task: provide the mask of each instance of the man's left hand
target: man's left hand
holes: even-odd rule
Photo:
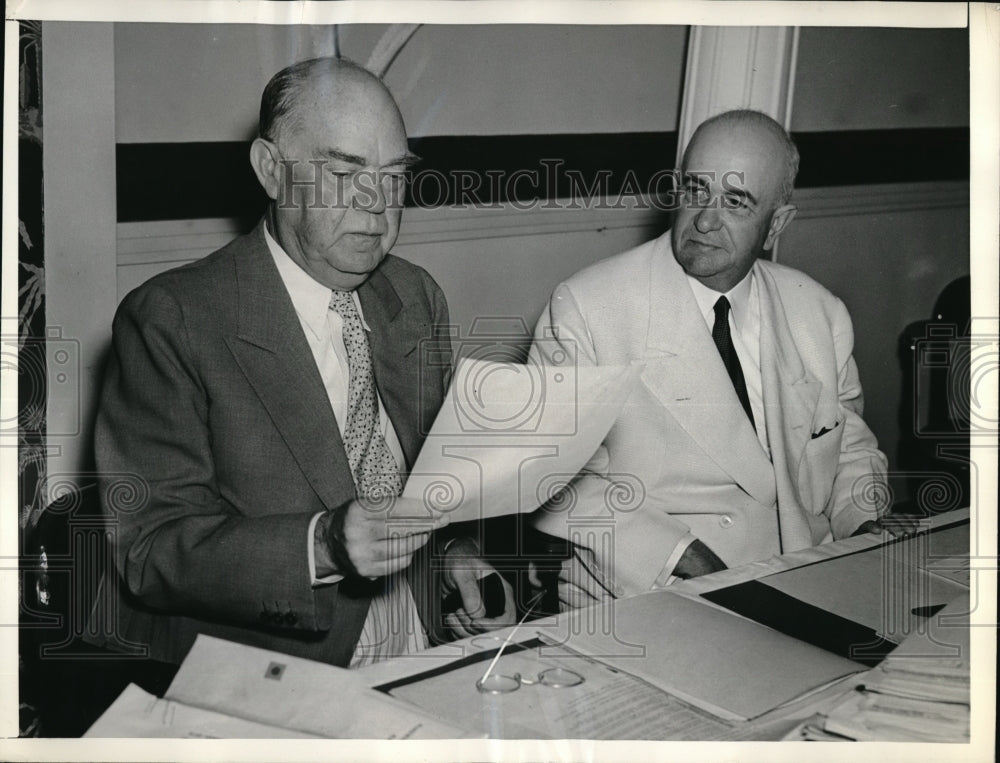
[[[911,515],[887,515],[875,520],[869,520],[861,524],[851,536],[862,535],[866,533],[879,534],[886,532],[893,537],[904,537],[915,534],[919,528],[919,520]]]
[[[568,559],[561,561],[557,572],[549,568],[542,571],[534,560],[528,563],[528,579],[533,591],[547,591],[554,587],[558,599],[559,613],[604,602],[616,597],[621,593],[613,589],[602,573],[592,550],[581,546],[576,546]]]
[[[460,638],[515,624],[516,612],[513,590],[509,583],[500,576],[505,596],[504,612],[500,615],[492,618],[486,617],[486,608],[479,590],[478,581],[490,574],[496,574],[494,568],[483,559],[475,542],[467,538],[461,538],[451,543],[446,554],[443,580],[444,596],[457,589],[463,604],[456,612],[445,614],[444,623]]]

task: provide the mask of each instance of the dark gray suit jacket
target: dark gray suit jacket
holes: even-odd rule
[[[344,666],[350,661],[374,590],[354,580],[312,589],[307,557],[308,524],[317,511],[338,509],[355,497],[355,489],[335,417],[294,308],[268,250],[261,222],[255,230],[198,262],[158,275],[128,295],[117,310],[112,352],[96,425],[96,453],[119,578],[106,581],[93,614],[115,633],[110,645],[147,647],[152,658],[178,663],[199,632]],[[409,464],[413,463],[444,396],[452,359],[446,331],[434,332],[448,324],[447,303],[438,285],[424,270],[389,254],[358,291],[370,333],[377,387]],[[122,474],[135,474],[148,492],[127,506],[117,505],[113,483]],[[433,592],[426,576],[413,578],[415,599],[425,619]]]

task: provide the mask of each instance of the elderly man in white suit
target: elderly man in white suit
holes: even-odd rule
[[[533,360],[552,365],[561,360],[587,365],[643,365],[641,381],[599,451],[561,499],[535,513],[535,527],[591,549],[576,556],[597,574],[593,580],[563,572],[585,590],[633,594],[666,584],[674,577],[692,577],[864,532],[882,532],[887,461],[862,417],[862,391],[852,354],[853,328],[843,302],[802,272],[761,259],[796,215],[790,201],[799,153],[783,128],[761,112],[733,111],[704,122],[691,139],[683,160],[681,204],[672,229],[657,239],[584,269],[557,287],[537,326]],[[617,510],[609,490],[617,481],[637,490],[629,511]],[[579,590],[562,585],[562,605],[582,604]]]

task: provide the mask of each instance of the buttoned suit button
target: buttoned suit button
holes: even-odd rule
[[[733,525],[734,520],[731,515],[726,514],[721,516],[719,523],[723,528],[727,528]]]

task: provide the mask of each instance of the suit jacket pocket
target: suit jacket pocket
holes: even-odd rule
[[[812,438],[806,445],[798,474],[799,492],[804,506],[815,515],[821,514],[829,501],[839,462],[843,428],[839,421],[833,427],[828,425],[817,430],[820,434],[814,433]]]
[[[834,432],[840,425],[840,421],[835,421],[828,426],[823,426],[811,434],[811,440],[815,440]]]

